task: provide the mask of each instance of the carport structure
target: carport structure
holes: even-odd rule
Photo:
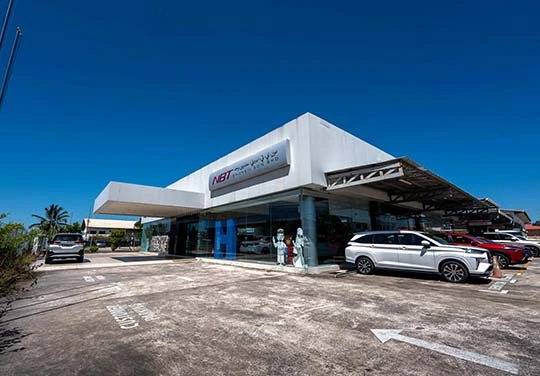
[[[326,173],[327,185],[326,190],[330,192],[334,191],[344,195],[353,196],[365,194],[365,188],[373,189],[384,193],[386,202],[393,205],[406,206],[411,209],[411,213],[415,213],[431,211],[444,211],[444,215],[454,215],[458,212],[487,212],[489,205],[478,199],[451,183],[406,157],[402,157],[380,162]]]

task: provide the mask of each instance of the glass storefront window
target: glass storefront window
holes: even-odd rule
[[[300,225],[300,217],[298,209],[298,192],[296,191],[224,206],[206,211],[200,215],[199,226],[204,222],[204,230],[207,236],[204,244],[206,251],[203,255],[219,258],[262,261],[275,263],[277,259],[276,249],[273,243],[278,228],[284,229],[286,243],[295,235],[297,229]],[[292,243],[291,251],[286,263],[292,262]]]
[[[352,199],[337,196],[319,197],[314,198],[316,210],[317,263],[319,264],[340,262],[344,260],[344,252],[348,242],[354,233],[369,230],[370,226],[369,203],[367,200]]]

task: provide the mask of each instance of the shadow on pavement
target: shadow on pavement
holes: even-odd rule
[[[522,265],[512,265],[507,267],[503,269],[502,268],[503,272],[506,270],[511,270],[520,271],[525,270],[528,268]]]
[[[177,259],[177,257],[159,256],[120,256],[116,257],[111,257],[112,259],[124,262],[130,262],[147,261],[164,260]]]
[[[76,258],[65,258],[61,259],[52,259],[49,265],[56,264],[80,264],[82,263],[78,262]],[[83,262],[84,263],[90,263],[91,261],[89,259],[85,258]]]
[[[386,270],[378,269],[380,270],[376,270],[374,274],[383,276],[392,277],[423,280],[442,281],[442,277],[438,274],[424,273],[420,273],[408,271]],[[480,285],[487,285],[491,283],[492,279],[488,278],[476,277],[472,276],[465,284]],[[347,263],[339,264],[340,270],[347,271],[353,273],[356,269],[354,265]]]
[[[0,355],[9,352],[14,352],[24,350],[24,348],[21,344],[21,340],[30,334],[24,334],[18,327],[12,328],[0,327]]]

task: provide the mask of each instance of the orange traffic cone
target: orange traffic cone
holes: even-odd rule
[[[493,256],[493,262],[492,277],[495,278],[503,278],[503,274],[499,264],[498,262],[498,258],[497,256]]]

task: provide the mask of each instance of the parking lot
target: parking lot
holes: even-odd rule
[[[163,263],[124,261],[116,265],[103,259],[78,265],[65,262],[49,265],[40,274],[38,285],[13,304],[13,308],[3,319],[3,352],[0,356],[0,375],[374,375],[540,375],[540,305],[540,268],[537,260],[524,266],[504,270],[505,278],[498,280],[476,279],[464,284],[452,284],[440,281],[437,276],[384,272],[368,275],[345,272],[307,275],[248,269],[193,260],[167,260]]]

